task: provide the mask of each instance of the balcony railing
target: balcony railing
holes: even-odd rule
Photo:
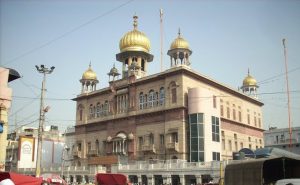
[[[149,152],[156,153],[156,150],[154,144],[151,144],[147,145],[142,145],[142,151],[145,152]]]
[[[178,142],[170,142],[172,143],[167,143],[166,149],[167,148],[169,150],[173,150],[178,152],[179,150],[179,146]]]

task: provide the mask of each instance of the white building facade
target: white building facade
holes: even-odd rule
[[[281,129],[276,128],[272,128],[264,132],[264,137],[265,147],[273,147],[283,149],[297,154],[300,155],[300,127],[292,127],[291,130],[291,136],[290,133],[290,129],[288,128],[279,128]]]

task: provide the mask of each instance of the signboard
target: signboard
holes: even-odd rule
[[[20,136],[19,143],[19,149],[18,168],[35,168],[34,158],[35,154],[35,138],[33,137]]]
[[[91,165],[109,165],[118,163],[118,157],[116,156],[102,156],[100,157],[93,157],[88,159],[88,164]]]

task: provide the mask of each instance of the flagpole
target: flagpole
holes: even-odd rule
[[[164,10],[160,9],[160,56],[161,54],[160,58],[161,62],[160,60],[161,66],[161,73],[163,70],[163,11]]]
[[[285,43],[286,39],[282,39],[283,44],[284,48],[285,65],[285,69],[286,83],[287,92],[288,102],[288,117],[289,133],[289,148],[291,151],[292,143],[292,132],[291,123],[290,106],[290,96],[289,91],[288,74],[287,57],[287,50],[286,45]]]

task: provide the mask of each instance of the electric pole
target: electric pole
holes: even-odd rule
[[[40,104],[40,114],[39,119],[38,138],[38,146],[37,150],[36,169],[36,174],[35,172],[36,177],[39,177],[41,172],[42,154],[42,141],[44,122],[45,118],[44,101],[44,97],[46,89],[45,88],[46,78],[46,74],[51,74],[55,68],[53,65],[50,69],[49,69],[43,65],[40,65],[40,67],[36,65],[36,68],[39,73],[43,73],[43,77],[41,93]]]

